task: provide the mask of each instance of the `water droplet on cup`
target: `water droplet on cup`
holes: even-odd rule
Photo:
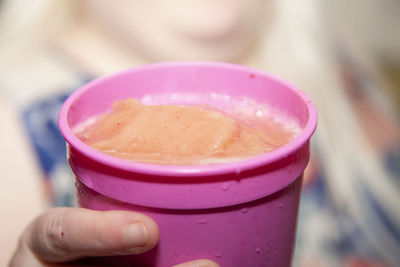
[[[255,250],[258,255],[260,252],[260,248],[256,248],[256,250]]]
[[[279,203],[278,206],[281,210],[283,208],[283,204],[281,203]]]
[[[288,172],[291,173],[292,173],[294,168],[294,164],[290,164],[287,168]]]
[[[89,175],[85,177],[85,179],[84,183],[87,187],[92,188],[94,184],[94,183],[91,176],[90,177]]]
[[[215,256],[218,258],[222,258],[223,254],[221,253],[217,253]]]
[[[222,191],[228,191],[230,188],[230,184],[228,183],[223,183],[221,186]]]
[[[248,208],[242,208],[241,211],[244,215],[245,214],[248,212]]]
[[[236,176],[239,176],[241,172],[241,170],[240,169],[236,169],[235,172]]]
[[[208,220],[204,219],[202,219],[196,222],[198,224],[207,224],[208,222]]]

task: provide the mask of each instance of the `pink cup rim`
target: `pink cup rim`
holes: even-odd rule
[[[62,134],[69,145],[85,156],[91,159],[108,166],[130,172],[141,173],[148,175],[183,177],[181,176],[210,176],[221,175],[231,173],[239,173],[243,171],[257,168],[278,161],[287,157],[307,143],[316,129],[317,121],[317,111],[315,106],[309,97],[294,85],[280,78],[265,72],[245,66],[229,63],[201,61],[187,61],[181,62],[177,61],[175,62],[169,62],[155,63],[143,65],[102,77],[97,78],[79,88],[70,95],[64,103],[59,113],[58,124]],[[298,137],[282,147],[270,152],[239,161],[234,162],[204,165],[166,165],[134,162],[117,158],[100,152],[90,147],[77,138],[69,126],[67,118],[68,112],[75,101],[86,91],[100,83],[123,76],[127,74],[162,68],[177,67],[214,67],[254,73],[282,84],[299,95],[306,105],[309,118],[306,125]]]

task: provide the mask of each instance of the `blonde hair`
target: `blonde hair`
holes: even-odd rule
[[[3,1],[0,10],[0,41],[1,55],[18,53],[26,51],[34,51],[44,44],[57,34],[59,34],[66,25],[73,22],[74,5],[69,1],[62,0],[58,1],[39,0],[23,1],[16,0],[14,1]]]

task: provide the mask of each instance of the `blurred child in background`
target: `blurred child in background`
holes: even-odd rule
[[[110,1],[105,0],[59,1],[39,0],[32,1],[4,0],[1,7],[0,26],[0,96],[3,130],[1,140],[3,171],[6,183],[4,209],[9,218],[7,224],[15,230],[4,230],[15,241],[17,232],[45,207],[37,186],[40,175],[47,201],[53,206],[74,206],[73,177],[67,166],[65,155],[65,143],[58,130],[56,121],[59,108],[68,95],[79,86],[96,77],[150,62],[178,60],[207,60],[232,62],[255,67],[279,76],[297,85],[313,99],[319,111],[319,123],[317,132],[312,141],[312,160],[307,168],[301,202],[294,266],[395,266],[400,264],[400,215],[399,208],[400,146],[398,114],[382,89],[386,84],[363,63],[359,50],[328,35],[317,0],[297,2],[288,0],[230,0]],[[34,239],[45,220],[36,220],[24,233]],[[82,210],[62,209],[73,217]],[[158,233],[152,232],[151,241],[148,248],[155,244]],[[150,229],[153,223],[138,215]],[[53,215],[60,210],[49,210],[44,217]],[[22,255],[21,245],[13,261]]]

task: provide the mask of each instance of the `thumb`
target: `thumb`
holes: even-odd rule
[[[79,208],[56,208],[50,210],[39,217],[31,224],[23,235],[22,240],[26,245],[39,259],[49,262],[65,262],[88,256],[103,256],[114,255],[137,254],[150,250],[157,244],[159,237],[159,231],[157,225],[151,218],[139,213],[124,211],[96,211]]]

